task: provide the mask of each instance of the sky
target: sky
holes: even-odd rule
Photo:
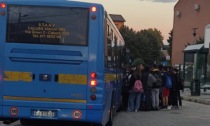
[[[167,43],[167,40],[169,36],[169,32],[172,30],[173,26],[173,11],[174,7],[178,0],[75,0],[77,1],[81,1],[94,3],[98,3],[102,4],[109,14],[119,14],[123,16],[126,21],[125,24],[127,26],[134,29],[135,31],[139,31],[144,29],[155,28],[159,30],[162,34],[164,38],[164,43]]]

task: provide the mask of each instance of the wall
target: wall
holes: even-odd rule
[[[188,43],[192,44],[194,43],[193,28],[197,28],[196,33],[196,39],[200,38],[198,37],[204,38],[205,25],[210,24],[210,0],[179,0],[177,4],[175,5],[174,10],[174,16],[173,31],[172,50],[172,65],[179,64],[183,64],[184,56],[183,49],[184,51],[185,46]],[[200,10],[198,11],[194,9],[195,4],[199,4],[200,8]],[[180,13],[180,15],[178,17],[176,14],[178,10]]]

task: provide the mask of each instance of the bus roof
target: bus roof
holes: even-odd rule
[[[102,5],[97,3],[83,2],[72,0],[6,0],[6,3],[9,4],[15,4],[19,5],[17,4],[24,5],[41,5],[56,6],[65,6],[69,4],[73,5],[71,6],[80,7],[90,7],[92,6],[103,7]]]

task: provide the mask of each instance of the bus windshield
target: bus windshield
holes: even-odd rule
[[[25,6],[9,5],[8,8],[7,30],[6,41],[9,43],[20,43],[39,44],[43,44],[66,45],[87,46],[88,42],[88,25],[89,9],[85,8],[71,7],[57,7],[35,6]]]

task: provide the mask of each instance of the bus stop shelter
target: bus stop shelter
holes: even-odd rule
[[[204,44],[194,44],[196,45],[191,45],[187,46],[184,50],[184,56],[183,73],[184,80],[186,84],[189,84],[191,91],[191,95],[194,96],[200,96],[200,92],[201,86],[203,86],[204,85],[206,81],[207,65],[207,61],[208,49],[204,48]]]

